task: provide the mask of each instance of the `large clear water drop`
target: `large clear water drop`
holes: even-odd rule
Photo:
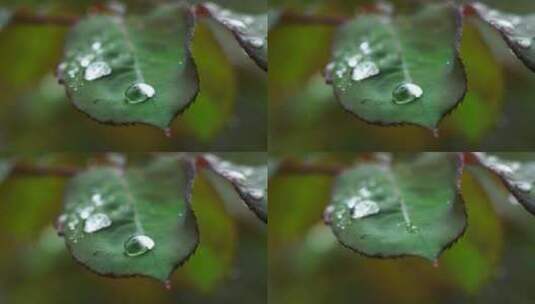
[[[418,99],[423,95],[423,91],[421,87],[416,84],[412,83],[402,83],[394,89],[392,94],[393,98],[393,102],[396,104],[407,104],[412,102]]]
[[[127,89],[125,93],[126,101],[131,104],[142,103],[152,98],[156,94],[155,89],[151,85],[144,83],[137,83],[132,85]]]
[[[112,70],[110,66],[105,62],[101,61],[95,61],[87,66],[84,77],[86,81],[92,81],[103,77],[111,74]]]
[[[143,255],[154,248],[155,244],[154,240],[148,236],[144,235],[134,235],[129,238],[124,244],[125,254],[131,257]]]
[[[378,75],[380,72],[379,68],[377,66],[374,62],[370,61],[365,61],[358,63],[354,68],[352,74],[352,80],[355,81],[361,81],[368,78]]]
[[[102,213],[95,213],[87,218],[84,225],[84,232],[89,233],[93,233],[108,227],[111,226],[112,222],[111,220],[106,214]]]
[[[380,209],[380,208],[377,203],[371,200],[363,200],[355,204],[355,205],[352,209],[352,213],[351,215],[353,219],[358,219],[379,213]]]

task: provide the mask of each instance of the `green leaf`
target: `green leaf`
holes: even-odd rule
[[[479,2],[472,5],[479,17],[498,31],[517,57],[530,69],[535,71],[535,46],[533,42],[535,35],[535,14],[532,14],[524,16],[503,12],[493,9],[482,3]]]
[[[434,129],[445,115],[454,109],[466,93],[466,76],[458,51],[461,33],[462,15],[458,8],[448,5],[429,6],[415,15],[395,18],[382,15],[362,15],[340,28],[335,39],[333,62],[327,66],[326,73],[327,81],[333,84],[335,95],[344,108],[367,122],[382,125],[412,124]]]
[[[133,15],[125,19],[117,16],[95,15],[81,21],[72,31],[67,40],[65,60],[58,68],[59,79],[66,85],[68,95],[76,107],[98,121],[113,124],[143,123],[162,128],[168,128],[175,116],[186,109],[194,99],[199,89],[196,67],[190,53],[189,46],[194,26],[194,18],[189,8],[183,5],[161,7],[144,16]]]
[[[268,169],[267,165],[261,166],[247,166],[235,164],[221,159],[214,155],[208,154],[203,156],[203,159],[208,163],[208,168],[231,183],[248,207],[263,221],[267,223],[268,213],[268,198],[267,194],[268,178]]]
[[[232,66],[231,62],[214,35],[205,25],[201,23],[196,28],[195,36],[192,43],[192,52],[197,64],[202,89],[196,99],[196,101],[187,112],[183,115],[181,120],[190,131],[202,142],[208,142],[218,135],[232,117],[236,96],[236,83],[235,70]]]
[[[461,155],[452,153],[424,153],[411,160],[399,161],[392,165],[369,163],[360,164],[343,172],[336,180],[331,205],[326,209],[325,218],[342,244],[367,256],[382,257],[393,257],[410,255],[423,257],[433,261],[437,260],[440,254],[462,235],[466,227],[466,217],[463,199],[460,194],[460,180],[463,164]]]
[[[518,201],[526,210],[535,215],[535,162],[531,153],[528,156],[528,160],[518,154],[516,158],[510,153],[506,155],[507,159],[501,157],[497,155],[490,155],[486,153],[479,152],[472,154],[478,159],[479,163],[497,175],[505,186],[514,196]]]
[[[133,167],[124,171],[109,167],[102,167],[90,169],[74,177],[68,185],[65,198],[64,213],[58,220],[58,231],[64,235],[67,246],[76,260],[98,274],[114,277],[141,276],[151,277],[163,281],[167,281],[175,269],[186,261],[195,250],[198,243],[198,231],[195,217],[190,205],[191,188],[194,176],[194,165],[190,160],[171,158],[158,158],[141,167]]]
[[[241,46],[252,59],[263,69],[267,71],[268,67],[268,14],[263,14],[253,15],[238,13],[221,7],[213,3],[206,3],[202,5],[214,19],[231,31]]]

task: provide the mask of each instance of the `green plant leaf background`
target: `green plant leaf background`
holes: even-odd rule
[[[333,177],[321,175],[310,175],[302,176],[277,173],[270,180],[270,221],[269,225],[270,301],[283,304],[298,303],[309,303],[318,304],[328,302],[344,303],[349,298],[365,303],[438,303],[465,302],[476,303],[529,302],[534,295],[529,283],[533,267],[529,261],[534,253],[534,229],[532,216],[521,207],[507,203],[507,193],[497,180],[491,179],[484,186],[477,176],[465,170],[461,184],[468,217],[468,227],[464,235],[438,259],[438,268],[422,258],[409,257],[394,259],[375,259],[362,256],[340,245],[328,226],[322,223],[321,215],[329,200]],[[353,153],[324,153],[319,156],[304,154],[290,156],[313,163],[336,163],[351,166],[363,154]],[[288,208],[289,200],[296,208]],[[507,268],[507,276],[501,273]],[[283,158],[291,155],[278,154]]]
[[[142,125],[114,127],[97,123],[71,105],[63,88],[54,78],[55,70],[61,61],[68,27],[9,24],[0,33],[0,149],[9,151],[38,150],[54,151],[71,150],[110,151],[114,150],[145,151],[222,150],[252,151],[265,149],[267,132],[267,75],[243,54],[232,35],[212,35],[205,27],[205,21],[201,19],[192,44],[192,55],[198,65],[201,82],[201,91],[196,102],[171,124],[173,138],[167,138],[160,130]],[[52,14],[85,14],[95,3],[87,0],[67,1],[28,1],[11,1],[12,6],[24,5],[27,9]],[[266,3],[262,1],[222,1],[221,4],[246,12],[255,13],[265,11]],[[129,13],[147,13],[151,8],[142,1],[130,0],[125,2]],[[46,130],[48,136],[42,136],[41,132],[31,132],[27,130]]]
[[[363,122],[341,108],[332,94],[332,87],[324,83],[321,75],[324,68],[328,63],[334,37],[332,26],[299,26],[279,22],[270,32],[270,100],[269,105],[270,145],[271,151],[308,151],[364,150],[368,151],[399,150],[407,151],[430,150],[444,151],[483,150],[499,150],[505,147],[516,150],[525,150],[530,147],[527,143],[535,140],[535,133],[530,126],[530,115],[535,109],[530,89],[535,80],[535,76],[514,56],[498,33],[486,25],[483,32],[477,18],[466,17],[461,50],[461,56],[466,67],[468,80],[468,90],[466,98],[454,111],[445,117],[439,128],[439,138],[434,138],[427,130],[412,126],[380,127]],[[353,17],[360,6],[372,3],[374,1],[347,1],[343,0],[323,1],[296,1],[271,1],[272,8],[289,8],[319,15]],[[519,14],[535,11],[535,3],[531,1],[502,1],[490,0],[485,2],[497,8]],[[400,14],[414,12],[414,3],[406,1],[392,1]],[[519,136],[510,136],[511,132]]]
[[[21,304],[30,302],[49,303],[92,303],[96,300],[106,303],[130,303],[141,302],[174,303],[178,302],[194,303],[236,303],[242,301],[253,303],[266,303],[267,265],[267,237],[264,225],[255,218],[252,222],[243,220],[228,212],[220,198],[201,176],[195,181],[192,200],[200,231],[200,243],[195,254],[172,277],[172,290],[167,290],[157,281],[144,278],[113,279],[97,275],[78,264],[69,253],[62,238],[58,237],[52,225],[55,217],[61,214],[63,197],[68,179],[57,177],[30,177],[16,174],[11,176],[0,185],[0,245],[3,249],[0,253],[0,298],[2,302]],[[35,156],[20,156],[21,161],[45,166],[53,164],[83,166],[102,158],[97,154],[79,153],[54,154]],[[129,163],[146,162],[150,156],[133,153],[126,155]],[[244,152],[241,157],[258,157]],[[247,210],[247,218],[253,217]]]

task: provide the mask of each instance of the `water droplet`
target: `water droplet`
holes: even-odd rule
[[[392,94],[393,98],[393,102],[396,104],[407,104],[413,102],[419,98],[423,95],[423,91],[421,87],[416,84],[412,83],[402,83],[395,88]]]
[[[519,203],[517,199],[513,194],[509,194],[508,198],[508,202],[512,205],[519,205]]]
[[[517,182],[512,184],[517,188],[522,191],[527,192],[531,191],[532,187],[532,184],[528,182]]]
[[[110,226],[111,226],[112,222],[110,218],[105,214],[101,213],[96,213],[87,218],[85,222],[84,228],[84,232],[88,233],[92,233],[101,230]]]
[[[406,228],[409,233],[415,233],[419,231],[419,228],[416,226],[412,224],[406,224]]]
[[[100,50],[101,46],[102,46],[101,42],[96,41],[96,42],[93,43],[91,47],[94,51],[96,51]]]
[[[354,219],[358,219],[372,215],[379,213],[380,209],[378,205],[374,201],[368,200],[362,200],[352,208],[352,218]]]
[[[111,74],[112,71],[110,66],[105,62],[101,61],[97,61],[92,63],[86,68],[84,78],[88,81],[92,81],[103,77]]]
[[[126,90],[125,95],[127,102],[131,104],[143,103],[151,98],[155,95],[155,90],[151,85],[144,83],[137,83],[132,85]]]
[[[323,214],[323,219],[324,223],[328,225],[331,224],[332,220],[332,215],[335,210],[335,206],[333,205],[329,205],[325,210]]]
[[[357,65],[353,70],[352,75],[352,80],[356,81],[360,81],[377,75],[381,72],[380,71],[376,64],[370,61],[365,61],[358,64]]]
[[[264,45],[264,39],[260,37],[253,37],[248,40],[251,45],[256,48],[262,48]]]
[[[365,41],[360,44],[360,48],[363,53],[363,54],[367,55],[372,53],[371,46],[370,48],[370,43],[367,41]]]
[[[68,225],[69,230],[75,230],[77,227],[79,223],[79,220],[76,218],[72,219],[74,220],[68,222],[67,227]]]
[[[102,198],[101,194],[97,193],[96,193],[92,195],[91,199],[93,203],[97,206],[102,206],[104,204],[104,200]]]
[[[252,189],[249,193],[252,198],[256,200],[259,200],[263,198],[264,196],[264,190],[260,189]]]
[[[94,55],[90,54],[84,56],[79,58],[79,62],[82,67],[88,67],[93,59],[94,59]]]
[[[153,249],[156,243],[148,236],[144,235],[134,235],[129,238],[124,244],[125,254],[130,257],[139,256],[144,254]]]
[[[80,218],[84,219],[84,220],[88,218],[94,210],[94,207],[92,206],[88,206],[83,208],[78,211]]]
[[[513,41],[521,47],[525,49],[530,48],[532,44],[532,38],[528,37],[520,37],[518,38],[514,38]]]
[[[514,31],[515,27],[513,23],[507,20],[501,19],[492,19],[491,18],[490,23],[495,26],[500,30],[510,33]]]
[[[348,58],[347,59],[347,63],[349,67],[355,68],[359,62],[360,61],[362,60],[362,55],[358,54],[356,54]]]

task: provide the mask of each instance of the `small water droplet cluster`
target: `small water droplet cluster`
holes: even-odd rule
[[[205,158],[214,170],[239,187],[240,190],[254,200],[262,200],[267,195],[266,191],[267,187],[267,168],[261,166],[258,167],[239,165],[223,160],[212,154],[206,154]]]
[[[491,8],[481,3],[474,3],[473,6],[483,19],[507,35],[511,42],[522,48],[527,49],[531,47],[533,43],[533,31],[524,26],[522,22],[522,17],[514,14],[505,13]]]
[[[388,199],[384,188],[378,185],[377,181],[373,178],[362,182],[354,187],[336,195],[333,201],[334,203],[327,208],[324,214],[324,220],[328,223],[332,222],[334,216],[337,220],[337,226],[342,230],[354,220],[360,220],[380,213],[381,211],[380,203],[384,203],[384,199]]]
[[[203,4],[205,8],[207,8],[215,19],[233,31],[238,33],[243,37],[244,41],[254,48],[260,48],[267,47],[267,41],[266,39],[267,35],[259,35],[259,33],[265,32],[265,23],[263,26],[259,20],[259,18],[265,19],[260,16],[236,13],[226,9],[221,8],[220,6],[214,3],[209,2]],[[267,24],[267,19],[265,21]]]

